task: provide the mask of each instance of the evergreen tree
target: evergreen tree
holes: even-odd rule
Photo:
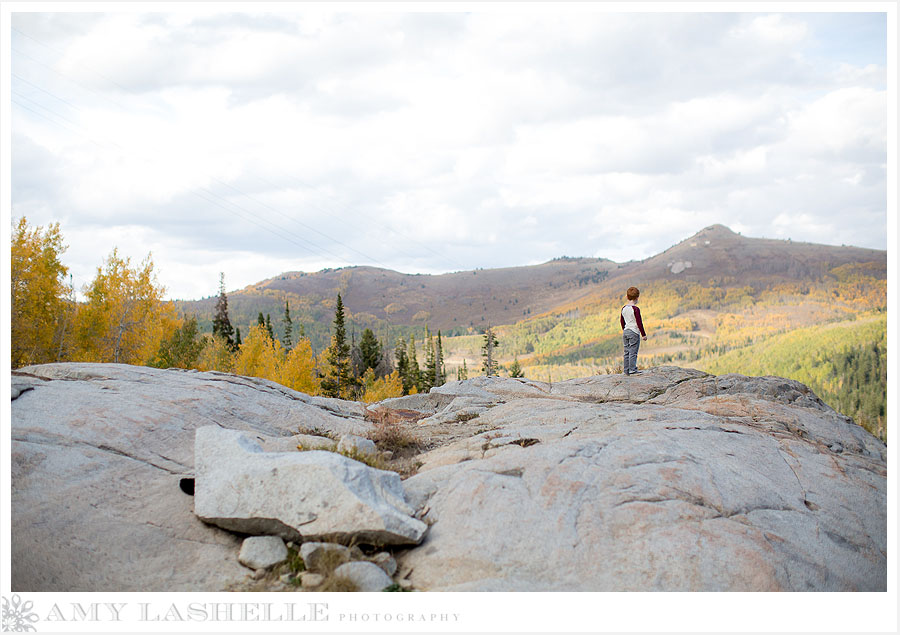
[[[265,319],[261,310],[258,314],[257,325],[261,327],[265,328]]]
[[[428,331],[426,326],[425,353],[426,360],[425,365],[425,369],[423,373],[422,388],[422,392],[425,392],[435,385],[437,372],[436,367],[435,346],[433,337]]]
[[[413,384],[410,382],[409,367],[409,362],[406,342],[403,337],[398,337],[395,346],[394,352],[397,370],[402,382],[402,391],[404,395],[409,394]]]
[[[271,322],[270,314],[267,313],[265,323],[265,327],[270,339],[274,343],[275,339],[273,330]]]
[[[498,364],[495,350],[499,343],[494,334],[492,327],[488,326],[485,332],[484,339],[484,343],[482,347],[483,369],[486,376],[497,376],[498,372]]]
[[[233,351],[236,351],[238,345],[235,341],[234,336],[234,329],[230,321],[228,314],[228,302],[225,290],[224,276],[224,272],[220,272],[220,277],[219,294],[215,308],[215,314],[213,320],[213,335],[221,337]]]
[[[237,350],[242,344],[242,340],[241,336],[240,329],[238,326],[235,330],[235,350]]]
[[[326,359],[325,375],[322,380],[321,385],[322,394],[331,397],[347,397],[354,383],[351,369],[350,346],[346,339],[345,317],[341,295],[338,294],[337,299],[331,344],[325,353]]]
[[[366,328],[363,332],[359,346],[361,362],[360,360],[361,375],[368,369],[372,369],[377,372],[382,355],[381,345],[370,328]]]
[[[442,347],[441,331],[439,329],[435,347],[435,360],[436,376],[434,384],[436,386],[440,386],[446,384],[446,372]]]
[[[289,306],[289,303],[286,299],[284,314],[282,319],[283,327],[283,331],[282,344],[286,352],[289,351],[293,348],[292,333],[292,323]]]
[[[524,372],[523,372],[517,358],[517,356],[509,369],[510,377],[515,378],[520,378],[524,377]]]
[[[464,358],[463,365],[457,369],[457,380],[462,381],[468,379],[468,373],[466,361]]]
[[[408,381],[411,386],[415,386],[418,392],[422,392],[422,374],[417,359],[417,353],[415,343],[414,335],[411,335],[407,352],[408,358]]]

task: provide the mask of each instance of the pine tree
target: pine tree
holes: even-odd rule
[[[359,378],[363,376],[365,369],[361,367],[362,362],[360,349],[355,337],[355,328],[351,333],[350,355],[351,367],[351,371],[355,378]]]
[[[482,347],[483,369],[485,375],[489,377],[497,375],[498,365],[495,350],[499,343],[494,334],[492,327],[488,326],[485,332],[484,339],[484,343]]]
[[[408,359],[408,365],[407,369],[408,373],[408,381],[410,385],[416,387],[418,392],[422,392],[422,374],[418,363],[414,335],[411,334],[407,351]]]
[[[363,331],[359,347],[360,353],[360,362],[361,374],[364,374],[367,369],[372,369],[376,372],[380,363],[382,354],[381,347],[373,332],[369,327]]]
[[[270,339],[274,343],[275,339],[273,329],[271,323],[271,319],[270,314],[266,313],[265,327]]]
[[[409,362],[406,342],[403,337],[398,337],[395,346],[394,353],[398,372],[402,382],[402,391],[404,395],[409,394],[413,384],[410,382],[409,369]]]
[[[240,329],[238,326],[235,330],[235,350],[237,350],[242,344],[242,340],[241,336]]]
[[[222,338],[231,349],[232,351],[236,351],[238,346],[234,338],[234,331],[228,315],[228,302],[225,290],[224,276],[224,272],[220,272],[220,277],[219,294],[215,308],[215,314],[213,320],[213,335]]]
[[[435,354],[435,360],[436,376],[434,384],[436,386],[440,386],[446,384],[446,372],[442,347],[441,331],[439,329],[437,336]]]
[[[338,294],[337,299],[331,344],[325,353],[326,357],[325,375],[322,380],[321,385],[322,395],[338,398],[348,396],[354,382],[351,370],[350,353],[350,346],[346,340],[345,317],[341,295]]]
[[[258,326],[265,328],[265,319],[261,310],[258,314],[257,323]]]
[[[517,358],[517,356],[509,369],[510,377],[515,378],[520,378],[524,377],[524,372],[523,372]]]
[[[283,331],[282,344],[286,352],[289,351],[293,348],[292,333],[292,323],[289,306],[289,303],[286,299],[285,304],[285,311],[282,319],[283,327]]]
[[[433,337],[428,331],[426,326],[425,353],[426,360],[425,365],[425,369],[423,373],[422,387],[421,391],[425,392],[435,385],[437,372],[436,367],[435,346]]]
[[[464,358],[463,365],[457,369],[457,380],[462,381],[468,379],[468,371],[466,361]]]

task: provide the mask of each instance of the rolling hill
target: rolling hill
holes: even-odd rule
[[[562,257],[540,265],[415,276],[371,267],[332,268],[315,273],[288,272],[228,294],[232,323],[246,331],[260,313],[270,316],[276,336],[281,337],[284,306],[289,301],[296,334],[300,322],[316,353],[329,345],[336,295],[341,292],[351,335],[370,327],[389,353],[397,338],[414,336],[421,342],[427,329],[442,332],[447,375],[451,380],[464,365],[471,376],[480,373],[483,328],[493,325],[501,340],[497,353],[503,372],[517,359],[528,378],[551,382],[600,373],[616,372],[621,364],[621,332],[617,315],[627,286],[641,287],[641,305],[650,339],[641,346],[639,364],[644,367],[670,363],[720,373],[778,374],[801,381],[884,440],[885,428],[887,253],[881,250],[746,237],[715,224],[645,260],[617,263],[606,259]],[[202,331],[210,332],[215,297],[179,304],[182,312],[197,314]],[[425,346],[417,346],[421,359]]]
[[[323,270],[315,273],[287,272],[228,294],[233,324],[243,326],[255,323],[258,313],[270,314],[277,333],[286,300],[290,302],[292,314],[319,346],[326,344],[336,296],[340,292],[352,323],[360,328],[369,327],[385,335],[393,329],[404,332],[441,329],[445,334],[460,335],[480,331],[488,325],[510,325],[536,318],[573,314],[622,297],[627,286],[636,285],[643,289],[645,302],[656,290],[676,290],[697,287],[707,290],[751,289],[754,294],[782,285],[794,285],[801,291],[823,281],[841,266],[855,268],[876,279],[886,279],[886,251],[744,237],[721,225],[712,225],[648,260],[617,263],[607,259],[562,257],[540,265],[456,272],[438,275],[408,274],[365,266]],[[209,330],[216,297],[178,303],[182,312],[198,314],[201,326]]]

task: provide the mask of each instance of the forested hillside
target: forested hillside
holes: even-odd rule
[[[427,390],[443,381],[490,372],[550,381],[621,371],[621,332],[619,314],[628,286],[641,287],[640,304],[649,339],[640,346],[639,367],[667,364],[696,367],[716,374],[779,375],[805,382],[828,403],[884,439],[886,435],[886,252],[743,237],[719,225],[709,227],[651,259],[619,264],[605,259],[561,258],[536,266],[435,275],[411,275],[366,267],[283,274],[236,292],[227,292],[224,276],[217,295],[198,301],[165,302],[149,255],[139,266],[113,249],[98,269],[96,279],[82,290],[85,301],[77,302],[60,255],[65,251],[58,225],[32,229],[22,218],[12,236],[12,367],[49,361],[107,361],[218,370],[268,378],[307,392],[363,399]]]

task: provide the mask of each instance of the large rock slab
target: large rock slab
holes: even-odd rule
[[[553,399],[527,398],[500,404],[479,416],[479,433],[425,453],[419,473],[404,482],[410,500],[432,525],[423,544],[400,555],[400,574],[418,589],[451,591],[794,590],[884,591],[886,587],[886,469],[881,442],[826,406],[801,385],[774,378],[719,377],[721,390],[715,390],[715,379],[700,373],[664,369],[629,378],[605,376],[567,383]],[[620,395],[609,389],[627,382]]]
[[[366,435],[379,415],[416,434],[430,451],[416,456],[420,472],[402,482],[406,502],[396,508],[432,524],[420,546],[392,549],[400,583],[422,590],[886,590],[887,538],[885,445],[825,405],[803,385],[773,377],[714,376],[675,367],[656,368],[634,377],[607,375],[551,384],[503,378],[481,378],[448,384],[431,393],[370,405],[310,397],[266,381],[229,375],[94,364],[53,364],[12,374],[17,396],[11,403],[11,572],[14,591],[216,591],[240,588],[249,571],[236,560],[242,536],[198,520],[193,498],[180,491],[179,480],[194,476],[194,432],[205,425],[242,432],[255,457],[278,451],[299,456],[295,445],[328,447],[345,434]]]
[[[196,428],[212,424],[251,433],[259,440],[289,439],[298,433],[365,434],[372,424],[352,414],[363,410],[361,404],[314,398],[267,381],[233,375],[157,369],[115,364],[70,363],[35,366],[12,372],[13,384],[25,388],[11,404],[11,585],[15,591],[219,591],[245,579],[248,570],[236,561],[242,537],[201,522],[193,512],[193,498],[180,490],[179,480],[194,476],[194,436]]]
[[[421,541],[427,528],[423,522],[411,517],[413,511],[406,502],[399,475],[394,472],[378,470],[333,452],[321,451],[268,453],[250,436],[242,432],[208,426],[196,430],[195,451],[195,514],[204,521],[236,532],[278,535],[285,539],[384,545],[416,544]]]

